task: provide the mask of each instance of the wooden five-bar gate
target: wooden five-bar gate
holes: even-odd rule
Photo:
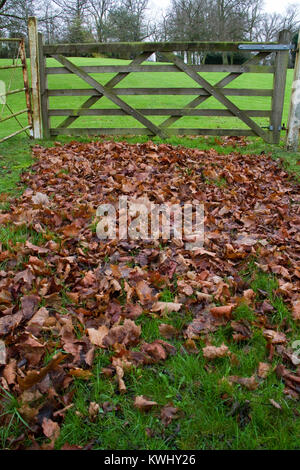
[[[33,100],[33,112],[37,119],[41,119],[43,136],[72,135],[156,135],[163,138],[174,135],[210,135],[259,136],[267,142],[278,143],[280,136],[286,77],[289,53],[289,34],[285,31],[280,33],[278,42],[274,43],[197,42],[151,43],[112,43],[44,45],[42,35],[33,33],[36,23],[32,17],[29,28],[32,32],[32,37],[38,37],[36,44],[31,44],[31,59],[33,64],[37,63],[40,89],[39,93],[40,99]],[[121,88],[116,86],[130,74],[137,72],[183,72],[195,82],[196,87],[174,88]],[[195,51],[214,52],[218,51],[231,53],[245,51],[249,52],[250,58],[241,65],[188,65],[177,53]],[[126,95],[195,95],[184,107],[170,109],[133,107],[120,97]],[[245,129],[180,128],[171,126],[184,116],[224,116],[237,118],[247,126]],[[125,116],[130,116],[144,127],[127,128],[84,128],[74,127],[75,121],[82,116]],[[273,73],[273,87],[269,89],[262,89],[225,88],[244,73]],[[93,54],[114,54],[136,57],[127,65],[93,65],[77,66],[71,57]],[[73,74],[91,87],[78,89],[52,89],[48,87],[48,76],[55,74]],[[231,100],[229,96],[250,96],[271,97],[271,110],[242,109]],[[65,97],[76,96],[86,97],[82,105],[75,109],[49,108],[50,97]],[[213,85],[198,72],[227,72],[226,76]],[[205,109],[197,107],[212,96],[223,105],[223,109]],[[89,74],[116,73],[104,86]],[[91,108],[104,97],[119,107],[107,109]],[[153,53],[159,53],[168,64],[144,64]],[[269,125],[264,128],[255,122],[254,117],[269,117]],[[51,127],[52,116],[66,116],[58,127]],[[59,63],[60,67],[46,67],[46,57],[52,57]],[[167,116],[159,126],[151,121],[147,116]],[[261,65],[272,52],[276,55],[272,65]]]

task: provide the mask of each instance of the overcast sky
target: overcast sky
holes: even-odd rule
[[[285,5],[288,3],[298,4],[300,8],[300,1],[296,0],[285,1],[286,0],[266,0],[262,3],[264,3],[264,7],[265,11],[282,13],[285,9]],[[166,9],[170,2],[170,0],[150,0],[150,4],[149,5],[151,8],[153,12],[157,13],[162,9]]]

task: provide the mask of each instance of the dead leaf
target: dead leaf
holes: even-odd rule
[[[247,340],[252,337],[251,325],[250,325],[248,321],[244,320],[240,320],[242,321],[231,321],[231,326],[235,332],[233,335],[233,340],[237,342],[243,341]]]
[[[178,335],[178,333],[179,333],[177,329],[171,325],[167,324],[160,324],[159,327],[159,331],[162,336],[168,339]]]
[[[52,419],[44,418],[42,423],[42,427],[44,435],[51,440],[50,446],[53,448],[56,440],[58,439],[60,432],[60,428],[58,423],[51,420]]]
[[[299,321],[300,319],[300,300],[299,300],[295,302],[294,302],[292,306],[292,314],[293,318],[295,321]]]
[[[153,298],[153,294],[152,290],[149,285],[146,281],[142,280],[143,281],[139,281],[136,286],[136,291],[140,301],[143,305],[147,303],[147,302],[151,302]]]
[[[178,413],[178,408],[173,406],[172,404],[166,404],[161,410],[160,415],[162,422],[164,426],[168,426],[172,421],[173,420],[178,418],[177,411]]]
[[[247,304],[247,305],[251,305],[255,299],[256,295],[256,293],[252,290],[254,289],[248,289],[243,292],[243,298]]]
[[[4,289],[0,290],[0,304],[11,304],[12,300],[12,296],[10,292]]]
[[[31,251],[33,251],[41,255],[49,253],[49,249],[48,249],[44,247],[40,247],[33,244],[27,240],[25,243],[25,246]]]
[[[286,343],[287,339],[285,334],[284,333],[268,329],[267,331],[267,329],[263,331],[263,333],[264,337],[269,340],[272,344],[279,344]]]
[[[38,410],[35,408],[30,407],[28,403],[22,403],[18,410],[21,415],[25,420],[25,421],[30,422],[34,420],[38,413]]]
[[[64,451],[77,450],[82,450],[82,446],[75,445],[71,445],[68,443],[66,443],[59,449]]]
[[[47,206],[50,204],[50,201],[47,195],[43,193],[39,192],[37,192],[33,197],[32,195],[32,200],[34,204],[38,205]]]
[[[89,409],[89,416],[91,421],[94,422],[99,413],[100,405],[98,403],[94,402],[90,402]]]
[[[44,379],[48,372],[55,369],[64,359],[66,356],[62,353],[57,353],[59,354],[55,355],[48,365],[39,370],[30,370],[24,378],[18,377],[18,382],[22,390],[26,390],[30,388]]]
[[[7,353],[5,344],[3,340],[0,340],[0,366],[5,365],[7,361]]]
[[[108,347],[112,346],[117,343],[120,344],[124,344],[125,346],[129,345],[133,345],[137,343],[139,339],[141,332],[141,326],[137,326],[133,321],[129,319],[125,319],[123,325],[116,326],[111,328],[105,337],[103,338],[102,343],[104,346]]]
[[[96,330],[95,328],[88,328],[87,330],[91,343],[95,345],[103,348],[104,347],[103,343],[103,339],[105,338],[109,331],[109,330],[105,325],[101,326]]]
[[[146,397],[142,396],[137,396],[136,398],[135,396],[134,405],[135,407],[142,411],[149,411],[152,407],[157,406],[157,402],[149,400]]]
[[[40,297],[35,295],[26,295],[28,296],[23,296],[21,299],[21,307],[22,317],[26,320],[30,320],[34,314],[37,307],[40,301]]]
[[[198,354],[199,352],[199,351],[194,340],[190,339],[187,339],[184,344],[184,347],[186,351],[190,354]]]
[[[0,212],[0,225],[4,225],[10,222],[11,220],[11,214],[1,214]]]
[[[22,320],[23,316],[21,312],[18,312],[18,313],[10,315],[5,316],[1,318],[0,319],[0,335],[5,335],[10,332],[13,328],[15,328],[19,325]]]
[[[118,382],[118,385],[120,393],[125,393],[127,389],[125,383],[123,379],[124,375],[124,371],[123,367],[119,366],[116,366],[116,374]]]
[[[17,367],[16,363],[16,359],[12,358],[9,362],[5,367],[3,371],[3,376],[9,385],[11,385],[15,383],[16,377],[16,367]]]
[[[71,370],[69,372],[71,376],[85,380],[87,380],[91,378],[93,374],[92,373],[91,371],[82,369],[80,368],[69,369]]]
[[[159,311],[162,313],[166,313],[177,312],[181,309],[182,305],[181,303],[171,302],[163,302],[159,301],[154,303],[151,309],[151,311],[155,312]]]
[[[79,234],[81,230],[81,227],[75,222],[71,224],[63,227],[62,232],[64,236],[68,238],[77,237]]]
[[[227,356],[231,355],[230,354],[229,348],[223,343],[222,344],[220,347],[211,346],[207,346],[203,348],[203,356],[207,359],[211,360],[212,359],[219,358]]]
[[[281,405],[274,400],[273,399],[269,399],[269,402],[276,408],[281,410],[282,409]]]
[[[218,327],[226,324],[228,320],[223,317],[217,317],[213,315],[207,310],[203,310],[188,326],[184,334],[186,338],[193,339],[197,339],[203,334],[210,333],[216,331]]]
[[[28,324],[29,327],[32,326],[42,327],[48,319],[49,317],[49,311],[44,307],[42,307],[34,314]]]
[[[229,376],[228,379],[230,383],[235,383],[239,384],[252,391],[257,389],[259,385],[259,383],[256,379],[255,376],[252,376],[248,378],[235,376]]]
[[[163,346],[156,341],[152,343],[144,343],[141,348],[141,351],[146,353],[152,358],[154,362],[158,362],[167,358],[167,354],[166,351]]]
[[[223,316],[229,319],[231,316],[231,314],[234,307],[235,309],[236,304],[231,304],[231,305],[215,307],[211,308],[210,311],[213,315],[217,317],[221,317]]]
[[[266,378],[268,375],[271,368],[271,364],[267,363],[260,362],[258,366],[258,371],[257,373],[258,377],[262,378]]]

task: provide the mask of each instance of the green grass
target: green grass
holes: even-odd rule
[[[56,446],[58,448],[66,442],[83,446],[92,440],[94,449],[167,449],[299,449],[298,437],[300,429],[297,414],[299,406],[295,401],[286,399],[283,393],[284,385],[277,378],[274,370],[278,360],[274,357],[270,374],[254,393],[238,385],[230,386],[224,378],[230,375],[249,377],[256,372],[259,362],[267,361],[266,341],[260,329],[252,325],[252,336],[246,344],[236,344],[230,341],[231,327],[226,325],[211,336],[212,344],[218,346],[225,342],[238,359],[233,364],[228,357],[208,363],[203,357],[201,349],[205,344],[200,340],[196,341],[199,351],[198,355],[189,355],[180,349],[182,338],[168,341],[181,351],[163,363],[142,368],[136,368],[126,375],[127,394],[119,395],[117,384],[101,375],[101,369],[109,364],[109,355],[102,351],[98,352],[95,362],[93,377],[89,383],[77,379],[74,384],[74,406],[69,410]],[[267,299],[274,305],[275,315],[281,313],[282,298],[274,293],[278,285],[275,278],[253,269],[249,264],[246,280],[251,276],[250,284],[260,300]],[[179,419],[174,421],[166,428],[162,425],[159,415],[159,407],[147,413],[143,413],[133,408],[133,400],[136,395],[144,395],[157,402],[160,407],[170,402],[178,408]],[[159,323],[166,322],[181,329],[192,320],[188,316],[181,319],[179,314],[168,314],[168,319],[155,319],[145,315],[139,318],[137,322],[143,325],[143,339],[150,342],[161,337],[158,329]],[[234,310],[234,320],[246,319],[251,322],[256,319],[255,313],[246,305],[241,305]],[[100,405],[100,413],[95,422],[90,424],[88,410],[91,400]],[[289,338],[291,342],[299,336],[299,330],[290,318],[292,330]],[[104,414],[101,404],[107,401],[116,409]],[[165,289],[162,296],[165,301],[172,301],[171,292]],[[281,405],[281,410],[275,409],[270,402],[271,398]]]
[[[0,385],[0,397],[2,400],[2,405],[0,408],[0,418],[6,418],[7,422],[5,426],[0,426],[0,449],[6,448],[9,439],[14,439],[14,437],[19,435],[21,426],[22,427],[30,429],[29,425],[26,422],[22,417],[19,411],[20,405],[17,399]]]
[[[196,340],[200,354],[189,355],[181,349],[182,337],[168,341],[177,348],[177,353],[162,363],[133,369],[125,375],[127,394],[119,394],[117,382],[102,375],[102,368],[110,364],[110,352],[98,350],[95,358],[92,378],[88,381],[76,379],[73,384],[73,406],[67,412],[56,446],[57,450],[65,443],[84,446],[92,442],[93,449],[119,450],[146,449],[150,450],[243,449],[299,449],[299,404],[293,400],[287,399],[283,393],[284,385],[276,376],[275,369],[278,359],[275,354],[269,375],[254,392],[237,385],[230,385],[226,379],[230,374],[248,378],[256,372],[259,362],[267,361],[266,341],[260,329],[252,324],[252,337],[245,343],[230,342],[231,328],[228,324],[211,335],[212,344],[218,346],[225,342],[238,360],[233,362],[227,357],[207,362],[200,351],[205,345],[202,340]],[[8,424],[0,429],[1,444],[4,448],[9,447],[11,440],[23,433],[27,436],[27,422],[22,421],[19,410],[21,404],[12,396],[3,391],[5,401],[3,413],[7,415]],[[274,305],[276,314],[280,312],[280,303],[274,304],[274,299],[282,300],[275,292],[277,285],[276,279],[255,269],[249,264],[244,279],[249,281],[259,300],[266,299]],[[178,313],[173,313],[159,320],[143,314],[136,322],[143,325],[142,338],[149,342],[162,338],[159,332],[159,324],[167,322],[181,330],[191,321],[191,315],[183,316]],[[177,407],[179,418],[164,428],[160,418],[160,408],[168,403]],[[136,395],[144,395],[159,405],[147,413],[134,409],[133,403]],[[234,312],[234,320],[246,319],[252,322],[256,318],[255,313],[247,305],[240,305]],[[91,402],[100,404],[100,410],[95,420],[91,422],[88,409]],[[291,321],[290,342],[299,337],[299,330]],[[171,292],[165,289],[162,298],[167,301],[172,299]],[[104,413],[102,405],[106,402],[110,403],[112,410]],[[271,398],[281,405],[281,410],[274,408],[270,402]],[[30,446],[30,438],[26,437],[25,442]]]
[[[0,144],[0,193],[11,193],[16,195],[21,193],[22,189],[18,184],[21,172],[30,166],[33,162],[31,154],[30,142],[25,135],[21,135],[10,140]],[[0,200],[0,209],[4,209],[7,207],[4,202]],[[4,125],[0,123],[0,128]]]
[[[216,360],[206,371],[205,366],[206,362],[201,353],[195,356],[181,352],[160,365],[154,365],[142,369],[136,368],[126,376],[127,391],[126,395],[119,395],[116,384],[101,375],[101,368],[109,364],[107,354],[100,352],[97,358],[91,383],[77,380],[74,385],[74,406],[69,410],[56,448],[66,442],[79,445],[84,445],[93,440],[95,449],[287,449],[300,449],[297,435],[299,431],[299,421],[293,413],[293,408],[300,408],[295,403],[285,399],[282,393],[283,385],[278,380],[274,372],[261,384],[256,392],[250,392],[238,385],[230,386],[221,380],[228,375],[251,376],[257,368],[259,362],[266,360],[266,343],[260,331],[254,331],[253,338],[247,343],[247,348],[230,344],[230,348],[239,359],[239,365],[232,365],[229,358]],[[133,400],[136,395],[144,395],[157,402],[161,406],[170,403],[179,408],[179,418],[165,429],[159,418],[159,409],[144,413],[133,409]],[[106,414],[101,411],[95,423],[89,423],[88,408],[91,401],[101,404],[108,401],[117,409]],[[146,340],[151,341],[160,337],[156,322],[151,318],[146,329]],[[214,344],[218,345],[227,340],[226,327],[215,335]],[[249,401],[249,416],[233,412],[237,403],[242,410]],[[281,404],[283,410],[275,410],[268,401],[272,398]],[[175,346],[180,347],[180,341],[171,341]],[[198,346],[204,345],[198,340]]]
[[[24,244],[27,240],[34,244],[38,245],[45,242],[43,235],[30,228],[25,225],[19,226],[6,225],[4,226],[0,226],[0,242],[2,243],[3,249],[13,250],[16,244]]]
[[[273,306],[274,310],[269,316],[272,323],[280,328],[283,323],[285,323],[291,327],[293,331],[300,331],[291,317],[290,311],[286,306],[281,296],[277,294],[277,290],[279,286],[276,277],[266,273],[262,272],[256,272],[254,279],[251,283],[251,286],[255,292],[259,292],[258,297],[263,297],[267,298],[271,305]]]

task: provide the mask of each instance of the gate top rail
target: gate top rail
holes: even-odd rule
[[[214,51],[218,51],[239,52],[242,48],[251,51],[267,51],[274,52],[291,49],[293,47],[288,44],[281,44],[277,42],[196,42],[114,42],[112,43],[86,43],[64,44],[44,45],[43,50],[44,55],[63,54],[80,55],[84,52],[96,52],[100,53],[117,52],[157,52],[188,51],[201,51],[205,52]]]

